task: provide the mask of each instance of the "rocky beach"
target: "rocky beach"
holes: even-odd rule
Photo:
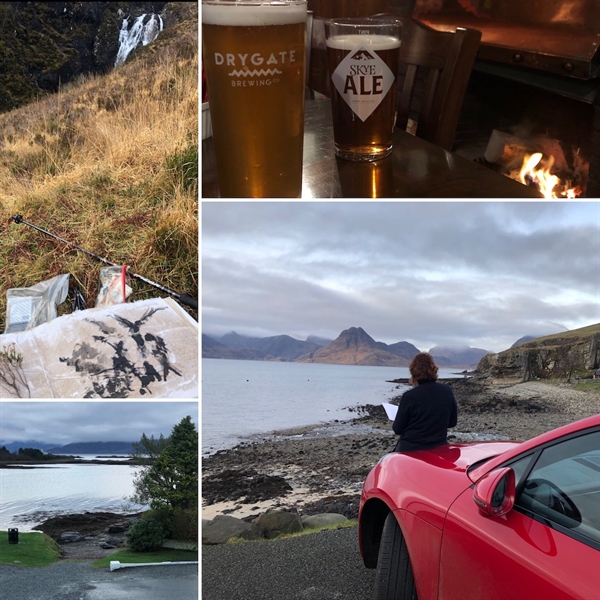
[[[397,439],[382,406],[367,405],[358,409],[354,420],[273,432],[260,440],[241,444],[229,450],[222,450],[202,459],[202,518],[208,520],[218,515],[228,515],[249,521],[270,509],[296,512],[303,516],[322,513],[339,513],[349,518],[356,518],[362,481],[381,456],[393,450]],[[492,384],[485,380],[473,378],[443,380],[452,386],[458,405],[458,425],[449,431],[449,442],[457,443],[479,440],[526,440],[565,424],[600,412],[600,389],[577,391],[574,384],[533,381],[511,384]]]

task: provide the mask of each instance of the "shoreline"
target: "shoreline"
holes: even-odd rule
[[[43,460],[35,460],[29,461],[16,459],[18,460],[8,460],[0,462],[0,469],[32,469],[46,466],[50,466],[70,464],[83,464],[106,465],[145,466],[138,462],[107,460],[85,459],[75,459],[63,460],[59,459]]]
[[[381,405],[367,405],[357,409],[358,416],[350,420],[298,427],[270,432],[255,439],[202,457],[202,518],[209,520],[222,513],[249,521],[270,508],[294,511],[304,515],[326,512],[339,512],[350,518],[356,517],[362,483],[367,474],[383,454],[393,451],[397,439]],[[525,440],[560,426],[600,412],[600,391],[575,391],[572,385],[535,381],[507,384],[493,384],[471,378],[439,379],[452,386],[458,405],[458,424],[447,432],[449,443],[494,440]]]

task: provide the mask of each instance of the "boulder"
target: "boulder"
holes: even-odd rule
[[[76,542],[84,540],[86,536],[78,532],[63,532],[60,536],[60,543],[69,543]]]
[[[276,537],[282,534],[299,532],[303,530],[302,522],[298,514],[276,510],[269,510],[258,517],[253,522],[264,531],[265,537],[271,539]]]
[[[324,513],[316,515],[302,517],[302,523],[304,528],[306,529],[323,527],[343,523],[349,520],[343,515],[335,513]]]
[[[202,530],[202,544],[211,545],[224,543],[234,538],[240,538],[248,540],[252,540],[259,539],[263,537],[261,529],[255,525],[227,515],[216,515],[207,525],[203,525]]]

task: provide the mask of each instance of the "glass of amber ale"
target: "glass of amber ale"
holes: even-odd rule
[[[329,74],[331,81],[331,95],[335,150],[338,157],[354,161],[373,161],[389,155],[392,150],[392,136],[395,119],[396,78],[399,58],[401,22],[393,17],[375,17],[371,18],[355,18],[333,19],[325,21],[325,27]]]
[[[302,189],[302,157],[303,149],[307,2],[303,0],[202,0],[203,61],[206,74],[218,176],[221,197],[300,197]]]

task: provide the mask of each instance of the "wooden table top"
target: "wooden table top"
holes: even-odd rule
[[[302,199],[333,198],[542,198],[537,189],[523,185],[486,167],[447,151],[440,147],[398,129],[394,131],[392,155],[371,163],[361,163],[343,160],[335,156],[330,101],[321,99],[306,99],[305,119]],[[218,198],[219,194],[213,139],[209,138],[202,141],[202,198]]]

